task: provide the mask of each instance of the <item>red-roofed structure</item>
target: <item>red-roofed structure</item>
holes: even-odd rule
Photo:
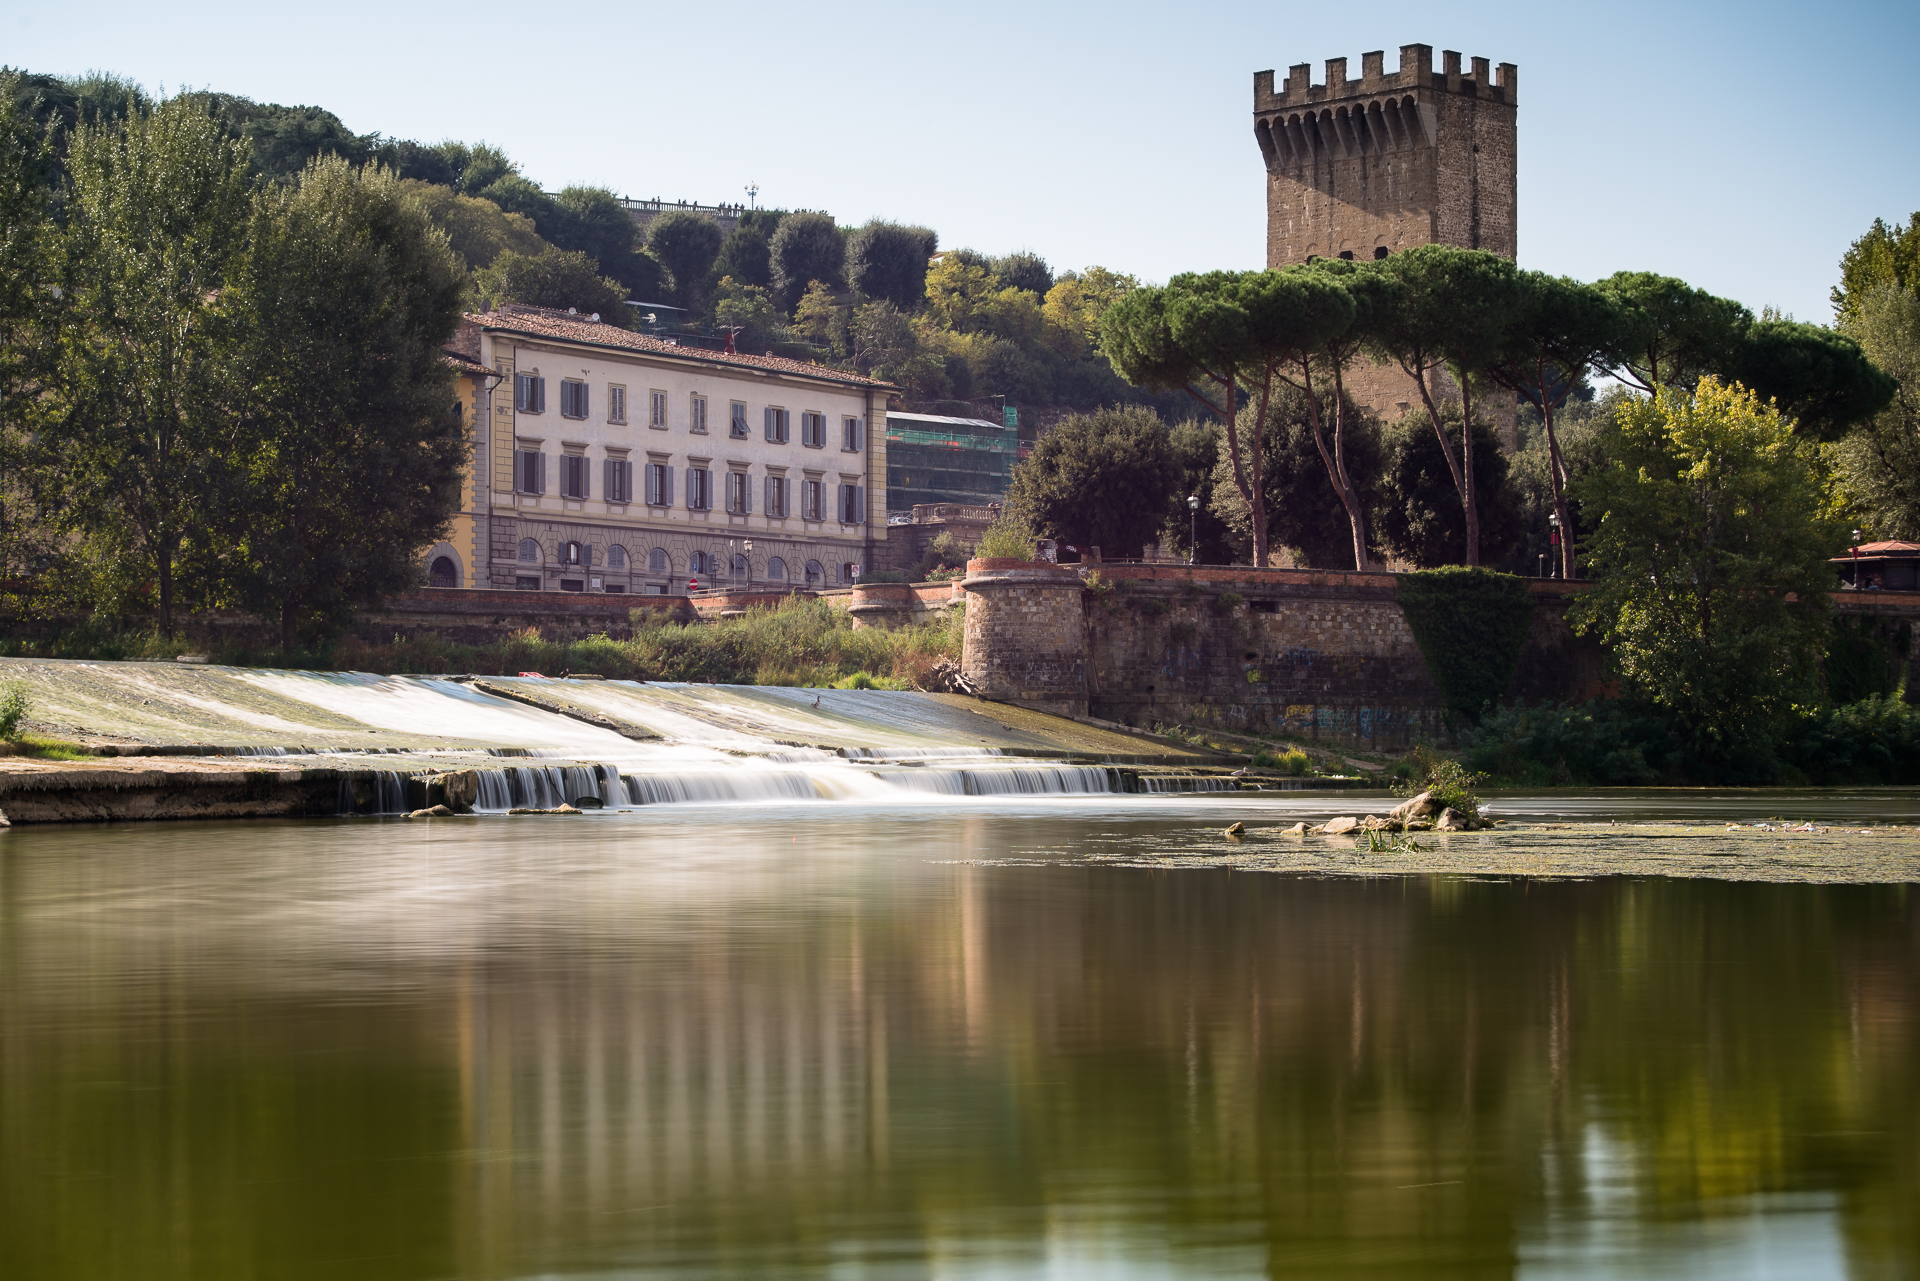
[[[886,540],[886,411],[892,384],[821,364],[779,356],[717,351],[566,311],[508,304],[466,317],[446,356],[461,376],[463,409],[471,426],[472,460],[452,538],[427,551],[430,584],[443,587],[620,594],[683,594],[694,577],[705,587],[814,588],[849,584],[880,559],[876,546]]]

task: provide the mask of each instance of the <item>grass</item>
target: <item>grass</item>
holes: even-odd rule
[[[15,756],[43,760],[76,761],[91,761],[97,759],[96,753],[81,745],[29,734],[19,736],[11,740]]]
[[[211,662],[241,666],[367,671],[383,674],[470,673],[478,675],[510,675],[530,670],[553,676],[568,672],[629,679],[824,687],[862,677],[871,684],[851,688],[919,688],[936,663],[960,658],[960,620],[948,611],[920,625],[899,630],[854,629],[848,614],[821,600],[793,596],[773,607],[714,622],[664,620],[651,611],[635,610],[633,637],[619,640],[605,635],[549,639],[534,627],[482,644],[457,643],[437,636],[395,637],[388,643],[370,643],[351,636],[326,647],[294,652],[240,646],[216,647],[207,652]],[[205,647],[84,627],[43,643],[8,642],[3,651],[18,656],[101,659],[170,659]]]

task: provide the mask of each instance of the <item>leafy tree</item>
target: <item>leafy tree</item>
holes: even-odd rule
[[[34,121],[31,99],[21,102],[11,78],[0,74],[0,564],[15,572],[52,550],[30,507],[30,477],[22,468],[39,419],[51,396],[64,301],[54,286],[59,278],[59,230],[51,215],[54,167],[53,128]]]
[[[517,168],[502,150],[483,142],[473,144],[470,148],[456,141],[440,144],[456,174],[455,184],[464,195],[480,195],[495,183],[517,172]]]
[[[941,354],[923,347],[908,316],[888,301],[875,301],[854,308],[848,330],[851,360],[857,370],[904,386],[913,399],[932,399],[944,396],[951,391]]]
[[[1852,337],[1819,326],[1782,319],[1762,319],[1747,331],[1724,375],[1774,402],[1804,436],[1820,441],[1838,440],[1850,428],[1871,419],[1891,402],[1897,388],[1894,379],[1873,364]]]
[[[726,240],[713,266],[715,276],[730,277],[740,284],[768,289],[772,283],[771,251],[767,236],[756,226],[748,226],[743,221]]]
[[[1351,528],[1339,494],[1328,484],[1314,419],[1327,413],[1324,404],[1316,408],[1296,385],[1281,381],[1271,392],[1265,429],[1256,430],[1255,406],[1249,405],[1239,412],[1238,434],[1246,449],[1259,442],[1265,522],[1270,547],[1290,548],[1294,563],[1323,568],[1351,566],[1353,560]],[[1213,480],[1210,508],[1222,523],[1222,535],[1240,556],[1251,560],[1253,545],[1253,515],[1234,481],[1232,459],[1222,437]],[[1379,442],[1369,422],[1349,405],[1351,429],[1346,445],[1350,463],[1361,480],[1361,501],[1374,505],[1373,481],[1380,469]]]
[[[937,247],[937,236],[929,229],[872,220],[853,235],[848,242],[846,267],[848,284],[857,292],[871,299],[883,299],[904,310],[912,311],[924,303],[929,260]]]
[[[467,183],[467,192],[491,201],[507,212],[522,215],[531,220],[544,237],[558,222],[553,200],[536,184],[516,172],[508,171],[477,190]]]
[[[811,282],[817,280],[836,290],[842,285],[846,246],[839,230],[829,215],[817,213],[794,213],[783,217],[770,242],[775,298],[784,311],[791,312]]]
[[[782,319],[766,288],[737,282],[730,277],[723,277],[716,287],[714,304],[715,324],[725,329],[734,330],[735,349],[742,352],[766,351],[779,337]]]
[[[795,328],[809,341],[822,346],[843,346],[848,310],[840,306],[832,292],[823,284],[817,281],[810,284],[794,312]]]
[[[56,294],[59,267],[58,228],[51,215],[54,154],[50,129],[35,123],[30,110],[31,100],[23,103],[16,95],[12,77],[0,77],[0,433],[0,450],[11,446],[46,393],[54,349]]]
[[[1729,369],[1753,320],[1751,313],[1737,302],[1716,297],[1679,280],[1647,272],[1620,272],[1595,286],[1620,308],[1620,334],[1598,363],[1621,380],[1649,395],[1666,386],[1689,390],[1705,375],[1718,375]]]
[[[1057,352],[1068,359],[1077,359],[1098,348],[1101,318],[1113,303],[1140,284],[1136,278],[1093,265],[1079,273],[1070,272],[1060,277],[1046,295],[1042,309],[1043,315],[1050,326],[1049,339]]]
[[[1867,233],[1849,247],[1841,262],[1841,280],[1830,293],[1837,320],[1843,329],[1849,329],[1859,317],[1859,310],[1865,298],[1879,286],[1890,285],[1904,289],[1920,289],[1920,212],[1915,212],[1904,227],[1896,223],[1891,226],[1877,218]]]
[[[177,570],[185,544],[206,527],[207,464],[219,447],[209,392],[215,353],[204,318],[244,235],[251,186],[248,143],[227,138],[221,126],[197,102],[177,97],[148,115],[76,129],[68,157],[71,187],[66,210],[67,295],[74,317],[62,344],[61,395],[44,439],[59,461],[49,475],[56,502],[74,528],[137,562],[157,586],[160,629],[172,635]]]
[[[1373,310],[1368,344],[1376,355],[1398,364],[1414,381],[1455,483],[1464,513],[1464,563],[1478,565],[1481,548],[1480,512],[1476,499],[1475,432],[1462,435],[1458,457],[1446,435],[1431,383],[1438,369],[1447,369],[1460,393],[1466,421],[1473,421],[1474,384],[1497,362],[1505,332],[1517,306],[1517,286],[1511,261],[1488,252],[1425,244],[1398,253],[1368,268],[1384,274],[1395,287],[1382,292]]]
[[[405,178],[401,184],[409,199],[415,201],[447,236],[451,246],[469,268],[482,269],[490,265],[505,251],[526,255],[538,255],[546,246],[528,217],[507,213],[494,203],[458,193],[454,188]]]
[[[628,326],[630,308],[624,307],[625,289],[618,281],[600,276],[595,263],[587,255],[547,246],[530,255],[508,250],[501,252],[488,267],[476,273],[475,281],[482,295],[495,303],[510,302],[559,309],[575,309],[584,317],[598,312],[604,322]]]
[[[1765,755],[1783,732],[1795,704],[1811,701],[1818,693],[1817,663],[1827,638],[1828,593],[1835,579],[1828,558],[1845,539],[1823,512],[1823,481],[1814,445],[1795,436],[1791,424],[1745,389],[1723,385],[1709,374],[1693,393],[1663,387],[1655,398],[1624,403],[1614,414],[1608,465],[1585,480],[1580,498],[1600,519],[1585,548],[1597,587],[1572,606],[1576,626],[1602,636],[1634,690],[1674,715],[1703,768],[1737,769],[1740,759]]]
[[[1551,539],[1548,515],[1556,511],[1554,459],[1565,470],[1560,491],[1567,496],[1562,528],[1577,532],[1591,527],[1593,519],[1579,501],[1581,479],[1606,463],[1603,446],[1613,411],[1636,394],[1616,383],[1600,396],[1588,401],[1570,397],[1554,412],[1557,449],[1551,453],[1536,411],[1529,405],[1522,405],[1519,416],[1520,450],[1509,458],[1509,481],[1513,487],[1519,522],[1519,540],[1507,557],[1508,569],[1526,576],[1537,572],[1544,556],[1559,554]],[[1573,539],[1561,539],[1560,548]]]
[[[1424,412],[1415,410],[1380,427],[1372,493],[1373,528],[1384,546],[1399,558],[1424,569],[1455,563],[1464,535],[1464,511],[1437,436]],[[1496,429],[1481,419],[1474,424],[1476,443],[1473,459],[1483,555],[1494,562],[1508,558],[1522,534],[1520,495],[1510,480],[1511,461],[1500,448]],[[1463,408],[1450,400],[1439,407],[1447,436],[1458,438],[1463,422]]]
[[[1543,430],[1552,507],[1561,527],[1561,577],[1574,577],[1576,529],[1568,496],[1570,473],[1556,432],[1555,415],[1569,387],[1581,381],[1602,356],[1619,345],[1628,319],[1610,293],[1569,279],[1536,272],[1521,272],[1517,280],[1517,295],[1501,347],[1488,371],[1494,381],[1518,393],[1539,415]]]
[[[586,254],[597,262],[603,274],[627,282],[629,274],[628,265],[635,247],[636,227],[630,214],[609,189],[570,185],[552,199],[550,223],[535,222],[544,238],[561,248]]]
[[[388,170],[353,168],[331,156],[313,164],[294,188],[266,192],[256,201],[244,250],[234,264],[213,315],[228,435],[219,460],[218,526],[231,548],[226,571],[241,603],[279,624],[283,648],[295,650],[304,627],[333,627],[419,579],[418,548],[443,536],[458,503],[466,439],[443,350],[458,324],[464,276],[444,237]]]
[[[990,270],[1003,286],[1023,290],[1043,298],[1053,287],[1055,280],[1052,270],[1044,258],[1030,252],[1020,251],[991,260]]]
[[[1881,536],[1920,541],[1920,297],[1913,289],[1885,283],[1853,291],[1844,325],[1876,365],[1897,380],[1897,395],[1886,407],[1831,448],[1841,489],[1857,518]]]
[[[647,228],[647,252],[665,267],[672,286],[674,303],[693,312],[702,306],[701,288],[723,245],[725,236],[713,221],[695,213],[683,210],[665,214],[653,220]]]
[[[1169,552],[1192,552],[1197,564],[1230,564],[1233,554],[1226,525],[1213,506],[1216,470],[1222,458],[1221,447],[1223,432],[1218,423],[1191,419],[1175,425],[1169,433],[1169,445],[1174,456],[1179,482],[1160,539]],[[1189,497],[1200,499],[1197,511],[1189,507]]]
[[[986,327],[982,314],[988,303],[1004,288],[985,266],[957,252],[945,255],[929,267],[925,276],[924,299],[929,318],[936,327],[958,333],[974,332]]]
[[[210,93],[187,95],[188,99],[220,120],[233,135],[249,142],[255,172],[269,182],[292,182],[312,160],[323,155],[337,155],[355,165],[365,164],[373,155],[375,139],[355,134],[333,113],[318,106],[259,103],[237,95]]]
[[[1040,534],[1082,547],[1099,546],[1106,556],[1138,558],[1145,542],[1156,538],[1173,500],[1172,487],[1178,475],[1166,425],[1150,410],[1128,406],[1064,418],[1036,443],[1030,455],[1016,466],[1006,501],[1008,508]]]

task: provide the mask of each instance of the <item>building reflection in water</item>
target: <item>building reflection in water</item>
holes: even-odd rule
[[[791,858],[719,885],[707,868],[661,868],[617,850],[483,850],[370,890],[353,886],[381,850],[325,861],[298,847],[258,891],[331,904],[267,930],[264,901],[210,917],[192,894],[153,895],[160,861],[84,874],[32,861],[9,864],[0,1084],[0,1258],[83,1275],[242,1275],[334,1249],[362,1251],[362,1275],[507,1276],[599,1268],[744,1276],[901,1267],[911,1273],[1079,1266],[1245,1275],[1618,1275],[1673,1268],[1735,1275],[1756,1256],[1858,1275],[1909,1275],[1920,1256],[1920,1133],[1914,1109],[1920,932],[1904,889],[1686,881],[1484,882],[1456,879],[1302,879],[1207,870],[978,861],[1031,848],[1051,833],[1031,820],[953,819],[934,837],[798,829]],[[486,859],[491,888],[435,899],[465,858]],[[224,1246],[169,1269],[183,1225]],[[110,1077],[145,1091],[106,1097],[85,1082]],[[142,912],[108,910],[139,893]]]

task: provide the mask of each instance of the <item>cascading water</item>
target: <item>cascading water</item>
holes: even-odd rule
[[[893,804],[946,797],[1018,797],[1238,790],[1228,779],[1142,775],[1091,759],[1139,761],[1145,745],[1135,738],[966,700],[904,691],[856,691],[496,677],[468,678],[385,676],[140,663],[72,663],[0,659],[0,675],[26,683],[38,714],[121,744],[149,744],[158,753],[272,758],[272,768],[341,768],[340,813],[397,815],[423,803],[412,778],[457,769],[477,769],[481,812],[551,808],[575,802],[618,808],[671,804],[833,801]],[[347,762],[375,754],[394,769],[362,770]],[[1167,765],[1200,758],[1169,747]]]
[[[1239,785],[1235,779],[1212,776],[1176,775],[1147,775],[1140,778],[1141,791],[1149,793],[1214,793],[1239,791]]]

